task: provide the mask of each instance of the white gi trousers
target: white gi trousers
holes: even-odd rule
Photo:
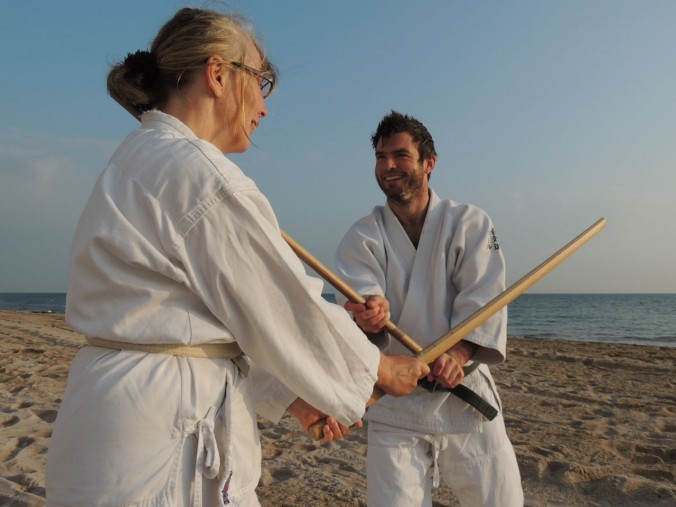
[[[55,424],[47,461],[47,507],[95,506],[118,507],[222,507],[227,497],[228,507],[253,507],[259,505],[255,492],[260,476],[261,453],[250,379],[242,375],[231,360],[194,358],[86,346],[77,354],[70,371],[66,391]]]
[[[432,507],[431,486],[439,484],[439,471],[463,507],[523,507],[524,501],[518,465],[513,448],[506,434],[503,419],[500,414],[492,421],[484,423],[481,432],[454,434],[435,434],[412,431],[373,421],[368,423],[367,480],[367,502],[369,507]]]

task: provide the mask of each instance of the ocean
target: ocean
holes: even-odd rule
[[[639,344],[649,345],[676,346],[676,294],[527,294],[521,296],[509,305],[508,335],[515,337]],[[49,313],[64,313],[66,293],[0,293],[0,310],[10,310]],[[326,300],[335,301],[333,294],[324,294]]]
[[[9,310],[40,313],[65,313],[65,307],[66,293],[0,293],[0,310]]]
[[[676,294],[533,294],[525,293],[508,306],[508,336],[552,339],[676,346]]]

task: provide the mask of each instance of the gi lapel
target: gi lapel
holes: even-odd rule
[[[414,254],[413,261],[408,272],[409,278],[402,309],[399,318],[398,325],[411,336],[415,336],[422,346],[426,346],[428,340],[433,340],[435,336],[448,331],[447,324],[439,330],[440,323],[448,323],[448,318],[438,314],[444,313],[445,287],[445,275],[444,262],[440,262],[439,256],[445,257],[443,250],[443,235],[439,233],[444,214],[444,208],[443,204],[435,192],[430,189],[430,202],[417,250],[414,250],[409,239],[408,243]]]

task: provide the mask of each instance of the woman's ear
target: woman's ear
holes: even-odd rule
[[[203,75],[208,88],[214,96],[219,97],[224,93],[229,73],[231,69],[219,57],[213,56],[208,59],[208,61],[204,68]]]

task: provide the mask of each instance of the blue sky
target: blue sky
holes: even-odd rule
[[[256,133],[251,151],[233,158],[270,199],[283,229],[331,267],[335,248],[347,227],[384,200],[373,178],[374,159],[368,138],[382,116],[393,109],[418,117],[433,134],[439,157],[431,183],[439,195],[482,207],[492,216],[508,266],[508,283],[514,282],[599,218],[607,218],[607,228],[530,291],[537,292],[676,292],[676,199],[676,2],[669,0],[629,1],[410,1],[388,0],[331,2],[246,0],[206,4],[170,0],[60,1],[35,0],[31,2],[5,2],[0,22],[0,97],[0,292],[62,292],[66,289],[70,242],[82,207],[108,156],[137,122],[105,94],[105,79],[110,64],[134,50],[147,48],[160,27],[180,6],[210,5],[244,14],[255,24],[282,76],[278,90],[268,101],[269,115]]]

